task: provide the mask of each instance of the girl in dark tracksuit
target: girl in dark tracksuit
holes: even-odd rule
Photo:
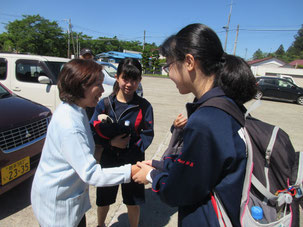
[[[204,226],[219,226],[218,210],[211,195],[214,190],[226,209],[233,226],[240,226],[240,203],[245,175],[246,159],[246,146],[240,124],[230,115],[222,110],[214,107],[200,107],[202,103],[215,97],[222,97],[237,105],[243,112],[246,108],[242,105],[253,98],[256,92],[256,82],[250,68],[244,60],[238,57],[226,54],[223,50],[220,40],[213,30],[202,24],[191,24],[166,40],[161,47],[162,55],[166,57],[167,65],[163,67],[169,74],[170,79],[174,81],[181,94],[194,93],[195,101],[186,105],[188,117],[188,121],[183,131],[183,146],[179,154],[166,156],[163,163],[155,161],[147,161],[137,164],[142,168],[133,178],[136,182],[147,183],[148,181],[152,183],[152,190],[159,195],[162,201],[172,206],[178,206],[178,225],[187,227]]]
[[[140,63],[136,60],[132,59],[125,59],[120,62],[117,71],[117,81],[114,86],[114,91],[112,95],[101,100],[96,107],[92,118],[90,122],[95,134],[95,141],[103,146],[103,150],[100,162],[102,167],[114,167],[119,166],[123,163],[134,163],[144,160],[144,153],[152,141],[154,136],[153,123],[153,110],[151,104],[145,99],[136,95],[136,90],[141,80],[141,75],[142,71]],[[130,226],[138,226],[140,211],[139,205],[145,202],[144,186],[133,181],[127,184],[122,184],[122,191],[123,201],[127,206]],[[105,187],[97,188],[98,226],[103,226],[110,205],[115,202],[118,189],[118,185],[114,187]],[[101,122],[100,118],[101,114],[106,114],[112,119],[111,123]],[[125,122],[130,122],[129,126],[125,126]]]

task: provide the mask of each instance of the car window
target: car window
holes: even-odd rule
[[[263,79],[263,84],[266,85],[264,84],[269,85],[275,85],[276,84],[275,80],[271,79]]]
[[[0,85],[0,99],[7,97],[10,97],[11,95],[9,92]]]
[[[281,80],[280,81],[279,79],[278,84],[280,87],[286,87],[284,88],[288,87],[286,88],[291,88],[293,85],[287,81]]]
[[[293,80],[292,79],[287,77],[282,77],[285,79],[291,82],[293,82]]]
[[[57,82],[59,74],[64,66],[64,64],[67,62],[55,62],[47,61],[49,62],[45,62],[48,67],[53,74],[55,78],[56,82],[55,80],[55,84],[57,84]]]
[[[7,63],[6,59],[2,58],[0,58],[0,80],[5,80],[7,76]]]
[[[17,80],[25,82],[39,83],[38,78],[41,75],[45,75],[46,77],[46,73],[45,71],[40,64],[39,61],[31,60],[17,60],[16,63],[16,76]]]
[[[113,78],[115,78],[115,74],[117,73],[117,69],[109,65],[103,65],[103,69]]]

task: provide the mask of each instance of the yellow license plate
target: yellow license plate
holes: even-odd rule
[[[1,169],[1,179],[2,185],[3,185],[9,182],[30,171],[30,157],[28,156],[16,162]]]

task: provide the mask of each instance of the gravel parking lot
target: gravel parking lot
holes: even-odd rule
[[[192,100],[193,95],[180,95],[172,82],[168,79],[148,77],[143,77],[142,83],[144,90],[144,97],[150,101],[153,106],[155,123],[155,137],[153,142],[146,152],[146,159],[156,158],[160,158],[168,144],[170,136],[169,129],[174,118],[180,113],[185,114],[184,104]],[[263,100],[263,104],[252,113],[253,116],[273,124],[277,125],[286,131],[289,135],[292,141],[296,151],[303,151],[302,128],[303,130],[303,107],[292,103]],[[39,226],[33,214],[30,204],[30,196],[31,178],[14,189],[0,196],[0,202],[1,206],[0,213],[0,227],[23,226],[28,227]],[[167,206],[161,203],[155,195],[151,193],[150,186],[146,186],[146,203],[141,209],[141,213],[140,226],[151,227],[170,226],[172,227],[177,226],[177,216],[176,209]],[[120,226],[128,226],[127,219],[126,208],[121,202],[121,196],[118,196],[116,204],[112,206],[106,221],[110,225],[115,227]],[[97,222],[95,200],[95,188],[90,186],[90,198],[92,205],[92,209],[86,214],[87,218],[87,226],[96,226]],[[253,102],[249,102],[246,106],[248,106]],[[303,222],[301,217],[301,227]]]

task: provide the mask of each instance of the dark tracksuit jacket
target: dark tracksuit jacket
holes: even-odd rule
[[[153,140],[154,135],[153,124],[154,126],[153,117],[153,110],[151,104],[145,99],[140,97],[134,92],[134,98],[129,102],[126,110],[119,116],[116,115],[115,110],[114,100],[116,100],[116,96],[114,95],[109,96],[109,112],[107,113],[113,120],[116,125],[123,125],[126,120],[130,120],[131,136],[129,146],[125,150],[109,146],[109,140],[113,137],[123,133],[119,133],[117,127],[111,127],[114,131],[115,135],[102,127],[100,127],[102,123],[98,119],[98,115],[106,113],[104,102],[102,98],[97,105],[94,113],[90,121],[92,128],[94,137],[97,144],[101,144],[104,148],[102,155],[101,162],[102,167],[111,167],[129,163],[134,164],[138,161],[144,160],[144,153]]]
[[[240,203],[243,184],[245,175],[246,159],[246,148],[245,143],[241,138],[238,133],[241,127],[235,119],[220,109],[213,107],[207,107],[197,108],[204,102],[211,97],[220,96],[225,96],[223,91],[218,87],[212,89],[195,102],[187,104],[188,120],[183,132],[184,144],[180,155],[170,156],[165,157],[164,166],[164,171],[158,171],[154,170],[150,173],[153,180],[152,186],[152,190],[158,194],[162,201],[172,206],[178,206],[178,225],[187,227],[202,226],[219,226],[218,219],[210,198],[210,194],[214,188],[227,211],[230,218],[234,226],[240,226]]]

